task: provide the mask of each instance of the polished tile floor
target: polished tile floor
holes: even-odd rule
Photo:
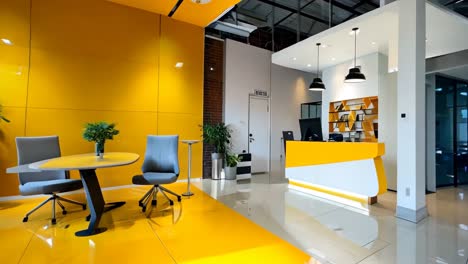
[[[268,175],[254,176],[251,183],[239,184],[233,181],[206,181],[194,183],[208,194],[260,225],[304,251],[321,263],[335,263],[340,264],[361,263],[365,264],[378,263],[395,263],[410,264],[445,263],[466,264],[468,257],[468,187],[440,189],[437,193],[426,196],[430,217],[416,224],[394,217],[396,196],[392,191],[379,197],[379,203],[362,210],[336,203],[294,190],[289,190],[286,184],[268,184]]]
[[[158,205],[156,209],[148,210],[146,214],[141,212],[137,202],[148,188],[140,187],[104,191],[104,197],[107,202],[125,200],[127,204],[104,215],[100,225],[109,228],[104,233],[88,237],[76,237],[74,233],[87,227],[85,220],[88,211],[82,211],[79,207],[69,206],[67,215],[63,216],[58,212],[57,225],[52,226],[49,219],[51,211],[50,204],[31,215],[28,223],[22,223],[23,214],[43,200],[43,198],[26,199],[0,202],[0,263],[155,263],[217,263],[319,263],[302,251],[224,205],[194,187],[195,196],[185,199],[171,208],[162,196],[158,197]],[[186,183],[178,183],[167,187],[181,194],[186,188]],[[73,199],[84,201],[84,193],[66,196]]]

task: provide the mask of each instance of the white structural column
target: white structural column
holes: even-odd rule
[[[425,44],[426,25],[425,20],[425,0],[400,0],[399,15],[398,83],[397,96],[398,117],[397,162],[397,207],[396,216],[409,221],[418,222],[427,216],[425,197],[425,153],[426,147],[425,134]]]

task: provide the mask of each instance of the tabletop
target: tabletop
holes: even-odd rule
[[[135,162],[139,159],[139,155],[134,153],[118,152],[106,152],[101,160],[95,153],[66,156],[56,158],[37,162],[29,164],[29,168],[35,170],[39,170],[43,171],[48,170],[88,170],[93,169],[113,167],[122,166],[131,164]]]

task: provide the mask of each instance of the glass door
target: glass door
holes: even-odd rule
[[[457,148],[456,153],[456,159],[455,163],[456,169],[456,179],[459,184],[468,184],[468,129],[467,125],[468,105],[468,84],[459,82],[456,84],[457,90],[457,94],[456,123],[456,144]]]
[[[437,76],[436,81],[436,186],[438,187],[454,185],[454,155],[455,157],[453,134],[454,121],[453,108],[455,99],[454,92],[455,88],[451,80]]]
[[[468,83],[455,79],[439,76],[437,76],[436,81],[436,187],[451,186],[456,186],[459,184],[468,184],[468,128],[467,124],[468,116]]]

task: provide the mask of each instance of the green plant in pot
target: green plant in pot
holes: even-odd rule
[[[91,123],[87,123],[84,130],[83,135],[84,139],[91,142],[95,142],[95,147],[96,155],[102,158],[104,151],[104,147],[106,140],[112,140],[115,136],[119,134],[119,130],[115,130],[116,123],[109,123],[101,121],[102,122]]]
[[[210,145],[214,146],[215,150],[212,154],[212,179],[216,180],[220,178],[222,167],[222,161],[226,153],[227,147],[230,143],[231,135],[231,130],[223,123],[217,123],[213,124],[205,123],[201,128],[203,132],[203,138],[204,142]]]
[[[241,160],[241,158],[236,154],[227,153],[226,156],[226,165],[224,169],[225,169],[225,176],[226,180],[236,180],[237,172],[237,165]]]

